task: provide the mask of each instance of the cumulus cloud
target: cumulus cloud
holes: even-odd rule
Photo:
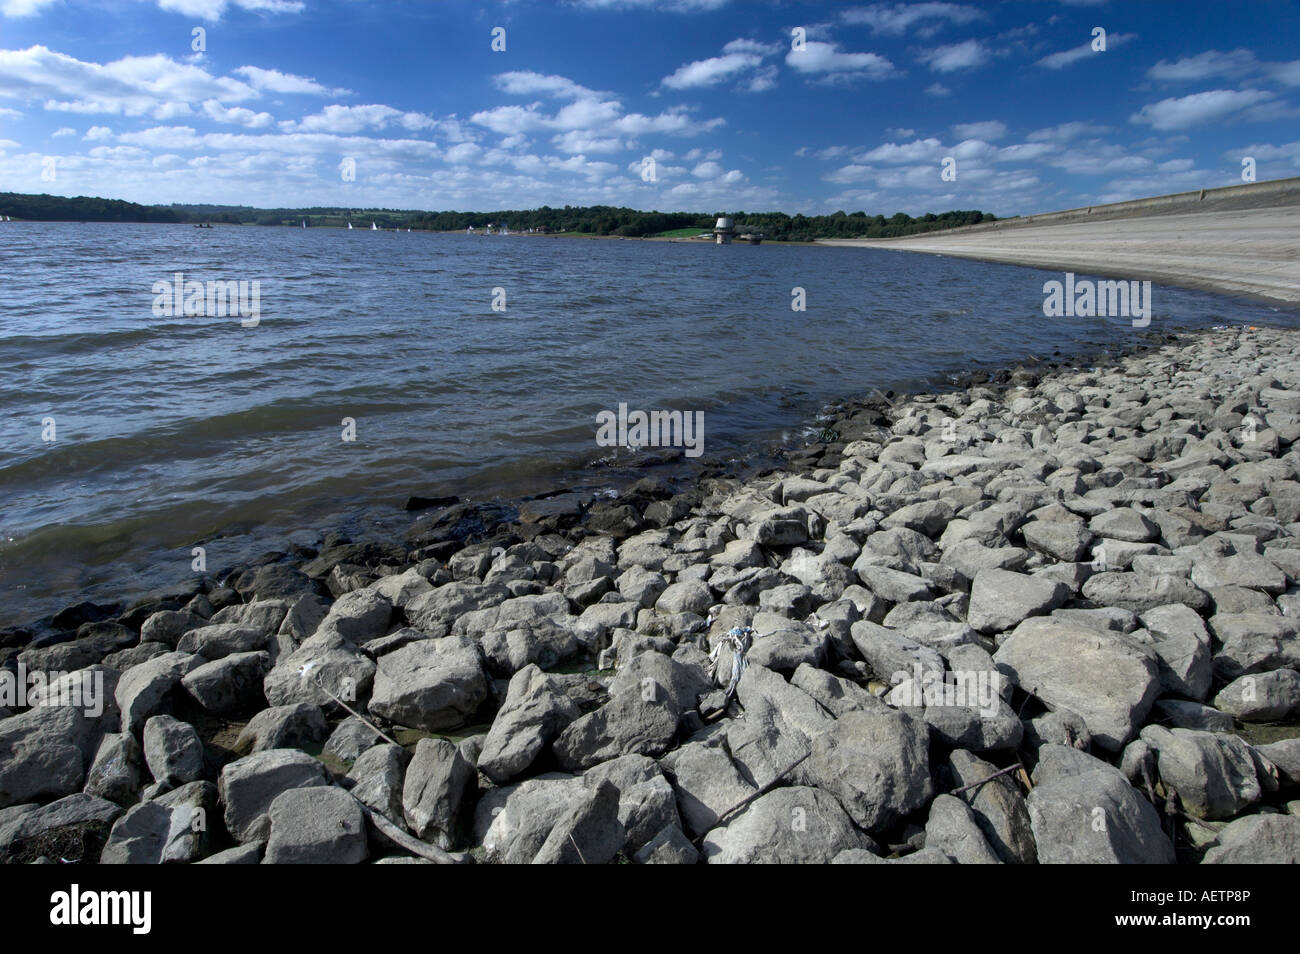
[[[431,128],[437,124],[431,117],[416,112],[406,112],[381,104],[350,106],[333,104],[325,107],[319,113],[307,116],[300,120],[281,122],[280,127],[287,131],[322,132],[337,134],[352,134],[368,129],[382,129],[395,125],[409,131],[417,131]]]
[[[1130,117],[1130,123],[1146,124],[1163,131],[1183,129],[1233,117],[1250,119],[1250,112],[1275,101],[1272,93],[1257,89],[1234,90],[1218,89],[1175,98],[1169,98],[1145,106]]]
[[[974,22],[983,18],[985,13],[974,7],[944,2],[924,2],[910,4],[898,3],[892,4],[878,3],[863,7],[849,8],[841,13],[841,18],[845,23],[869,25],[874,32],[889,35],[903,35],[916,24],[924,24],[923,33],[932,33],[945,23],[959,25]]]
[[[826,42],[808,40],[803,50],[790,50],[785,57],[785,64],[804,74],[837,74],[849,77],[864,77],[870,79],[884,79],[894,74],[895,68],[891,61],[875,53],[848,53],[839,51],[838,44]]]
[[[918,56],[919,61],[927,64],[933,71],[943,73],[978,67],[989,61],[991,53],[980,40],[972,38],[958,43],[942,46],[921,52]]]
[[[231,72],[242,76],[255,90],[285,94],[299,94],[329,96],[343,96],[352,94],[347,89],[329,89],[311,78],[288,74],[275,70],[246,65],[237,68]]]

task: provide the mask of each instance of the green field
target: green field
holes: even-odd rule
[[[683,238],[696,236],[708,230],[695,227],[690,228],[682,228],[656,233],[647,237],[658,238]]]

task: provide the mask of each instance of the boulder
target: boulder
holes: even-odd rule
[[[270,831],[262,864],[354,864],[367,860],[368,852],[364,813],[352,796],[338,788],[329,785],[285,790],[273,800],[269,808]]]
[[[371,712],[402,725],[434,731],[466,725],[488,696],[488,679],[476,642],[467,636],[453,636],[440,639],[414,642],[381,657],[369,706]]]

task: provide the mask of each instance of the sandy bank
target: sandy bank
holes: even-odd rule
[[[1290,303],[1300,302],[1300,206],[1275,205],[1264,208],[1218,209],[1157,214],[1138,211],[1130,217],[1105,216],[1103,206],[1093,211],[1104,215],[1098,219],[1015,223],[1010,219],[1005,228],[983,228],[886,240],[823,240],[818,244],[860,246],[900,251],[923,252],[1064,271],[1068,270],[1117,278],[1146,279],[1166,284],[1246,295]]]

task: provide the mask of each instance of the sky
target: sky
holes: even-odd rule
[[[1300,1],[1152,2],[1129,0],[1007,0],[978,3],[812,3],[764,0],[0,0],[0,191],[104,196],[144,203],[215,203],[259,206],[482,210],[601,204],[665,211],[926,212],[977,208],[1003,217],[1239,183],[1251,165],[1258,181],[1300,176]]]

